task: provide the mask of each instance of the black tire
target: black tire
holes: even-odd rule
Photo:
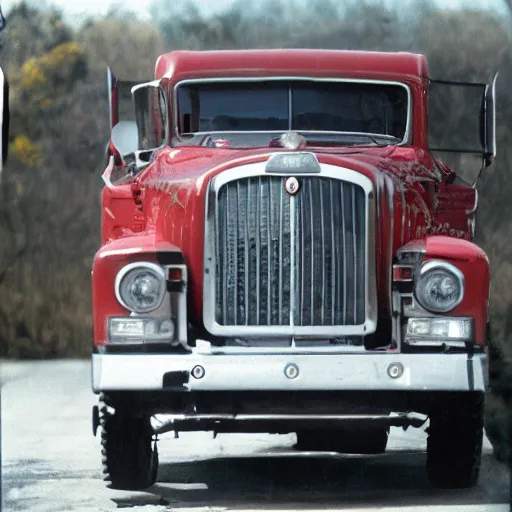
[[[433,487],[454,489],[467,488],[473,487],[477,483],[480,469],[483,438],[484,416],[484,394],[468,394],[468,397],[461,397],[449,403],[443,401],[439,408],[431,413],[427,444],[427,471],[428,477]]]
[[[332,430],[325,430],[301,431],[297,432],[297,449],[301,450],[320,451],[334,451],[339,453],[352,454],[379,454],[385,452],[387,444],[389,432],[389,428],[385,427],[343,427],[342,429]]]
[[[117,412],[111,414],[107,412],[106,407],[102,407],[100,422],[102,430],[101,436],[103,471],[105,475],[104,480],[110,482],[109,488],[124,490],[140,490],[148,488],[156,482],[158,470],[158,453],[155,445],[153,450],[152,443],[153,432],[149,417],[138,418]]]

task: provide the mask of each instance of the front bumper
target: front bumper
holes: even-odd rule
[[[487,387],[487,356],[483,354],[470,355],[458,353],[448,354],[408,354],[386,353],[342,354],[279,354],[207,355],[194,352],[188,355],[154,354],[92,354],[92,382],[94,392],[109,391],[161,391],[167,389],[165,382],[172,381],[173,375],[184,377],[180,386],[183,391],[397,391],[485,391]],[[389,371],[390,365],[397,363],[403,367],[401,376]],[[203,367],[195,374],[200,376],[204,372],[203,378],[195,378],[191,373],[196,366]],[[286,371],[290,364],[295,366],[296,371]]]

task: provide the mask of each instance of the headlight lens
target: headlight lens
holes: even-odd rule
[[[160,266],[150,263],[134,263],[124,267],[118,274],[116,280],[116,295],[120,303],[129,310],[138,313],[147,313],[156,310],[161,304],[164,298],[166,281],[164,273]]]
[[[432,260],[422,267],[420,276],[415,287],[415,296],[421,306],[427,310],[436,313],[443,313],[453,310],[462,301],[464,294],[464,278],[462,272],[454,266],[445,262]]]

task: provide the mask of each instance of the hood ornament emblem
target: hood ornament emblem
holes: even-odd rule
[[[285,180],[284,185],[286,192],[290,195],[295,195],[299,192],[300,186],[300,184],[296,177],[290,177]]]

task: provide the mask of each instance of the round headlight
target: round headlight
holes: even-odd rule
[[[462,301],[464,294],[464,277],[461,271],[454,266],[445,262],[432,260],[428,262],[422,267],[420,275],[415,286],[415,296],[420,305],[425,309],[431,312],[438,313],[444,313],[452,310]]]
[[[157,309],[161,304],[165,295],[166,283],[165,275],[161,267],[152,263],[132,263],[122,268],[116,278],[115,289],[117,298],[120,303],[129,310],[136,313],[147,313]]]

